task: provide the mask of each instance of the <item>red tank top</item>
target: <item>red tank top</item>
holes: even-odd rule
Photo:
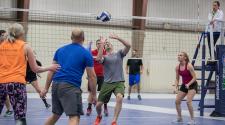
[[[104,75],[104,71],[102,63],[101,65],[97,60],[96,62],[96,57],[98,54],[98,50],[97,49],[92,51],[92,55],[94,58],[94,69],[97,76],[104,76],[103,73]],[[103,51],[103,55],[106,55],[106,51],[104,49]]]
[[[188,84],[192,79],[193,78],[190,72],[187,68],[187,64],[186,63],[185,68],[182,72],[182,70],[180,70],[180,64],[179,67],[179,74],[182,78],[182,83],[184,84]]]

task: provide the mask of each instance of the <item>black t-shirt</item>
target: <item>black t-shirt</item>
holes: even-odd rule
[[[130,58],[132,59],[128,59],[127,64],[128,67],[129,65],[129,74],[139,74],[140,72],[140,66],[142,66],[143,65],[142,60],[142,59],[133,58],[135,59]]]

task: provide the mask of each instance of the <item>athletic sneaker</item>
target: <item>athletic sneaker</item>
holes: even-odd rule
[[[4,117],[10,117],[13,113],[13,111],[7,110],[4,115]]]
[[[108,116],[108,111],[107,107],[104,107],[104,115],[107,116]]]
[[[130,96],[128,96],[127,99],[130,100]]]
[[[90,115],[92,111],[92,109],[91,108],[87,108],[87,110],[86,115],[89,116],[90,116]]]
[[[186,124],[189,125],[196,125],[196,124],[195,120],[191,120]]]
[[[171,122],[177,124],[182,124],[183,123],[183,119],[182,118],[178,118],[175,120]]]
[[[95,122],[95,124],[93,125],[99,125],[101,121],[102,117],[103,116],[97,116]]]
[[[111,125],[116,125],[118,124],[114,121],[114,123],[113,121]]]
[[[138,99],[141,100],[142,100],[141,95],[138,95]]]

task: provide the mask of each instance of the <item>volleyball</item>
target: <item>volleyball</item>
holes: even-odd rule
[[[98,17],[97,15],[97,20],[101,20],[99,21],[105,22],[110,21],[111,18],[111,14],[109,12],[105,11],[104,10],[101,14],[100,13]]]

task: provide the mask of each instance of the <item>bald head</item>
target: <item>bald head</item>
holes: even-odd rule
[[[77,28],[73,29],[71,36],[72,41],[75,42],[79,43],[83,43],[84,39],[84,34],[83,30],[79,29],[80,28]]]

